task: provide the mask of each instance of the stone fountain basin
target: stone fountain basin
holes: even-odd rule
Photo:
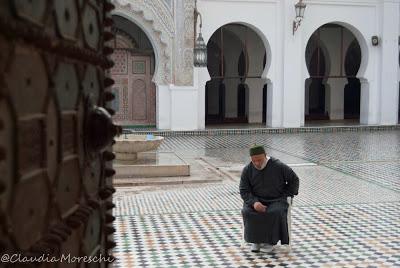
[[[153,151],[157,149],[163,141],[165,137],[157,136],[152,136],[149,140],[147,135],[142,135],[128,134],[126,135],[122,135],[118,139],[117,137],[116,142],[113,146],[113,151],[115,152],[117,160],[137,160],[137,153],[151,151]]]

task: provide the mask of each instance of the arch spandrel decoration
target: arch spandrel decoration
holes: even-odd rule
[[[114,0],[113,3],[116,7],[112,14],[121,16],[131,21],[141,28],[146,34],[152,44],[155,53],[156,61],[156,68],[153,80],[157,85],[167,85],[172,83],[171,67],[172,56],[171,58],[172,48],[172,41],[175,35],[174,19],[171,12],[166,5],[163,0],[153,0],[149,1],[143,0]]]
[[[117,29],[115,34],[115,44],[113,44],[113,47],[116,48],[127,48],[132,49],[137,48],[137,43],[135,39],[134,39],[124,32],[118,29]]]

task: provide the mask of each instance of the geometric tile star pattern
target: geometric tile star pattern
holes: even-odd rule
[[[151,191],[130,194],[126,191],[117,191],[113,200],[117,206],[114,211],[116,232],[114,238],[117,244],[113,254],[117,257],[114,267],[400,267],[400,131],[367,131],[363,132],[272,134],[209,136],[167,137],[159,151],[173,151],[186,160],[201,158],[211,162],[216,168],[243,167],[248,161],[247,148],[256,142],[265,145],[268,152],[285,162],[293,165],[293,169],[300,176],[300,190],[292,209],[292,251],[288,252],[278,245],[271,252],[251,253],[248,248],[241,248],[241,231],[242,221],[240,211],[242,204],[238,190],[238,173],[231,173],[236,182],[229,179],[214,184],[171,186]],[[310,166],[295,166],[300,163],[314,163]]]
[[[368,204],[339,206],[293,207],[292,212],[292,251],[288,253],[281,250],[278,245],[272,252],[255,254],[240,247],[241,227],[241,218],[239,210],[226,210],[206,212],[190,213],[157,214],[136,216],[118,216],[115,224],[117,231],[115,238],[119,244],[114,253],[117,258],[116,267],[396,267],[400,267],[400,221],[400,208],[399,203],[382,203],[378,204]]]

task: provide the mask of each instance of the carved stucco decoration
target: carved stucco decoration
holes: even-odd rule
[[[116,29],[115,32],[115,44],[113,44],[113,47],[116,48],[127,48],[132,49],[137,48],[137,43],[135,39],[133,38],[127,33],[119,29]]]
[[[167,85],[173,82],[171,78],[172,55],[173,39],[175,35],[175,30],[174,19],[171,11],[164,2],[163,0],[113,0],[112,2],[116,7],[113,14],[129,19],[143,29],[151,41],[156,55],[157,70],[152,80],[158,85]]]
[[[193,84],[193,53],[194,39],[193,41],[194,31],[193,23],[194,21],[194,12],[195,0],[186,0],[184,1],[178,1],[176,7],[176,28],[178,33],[185,33],[181,35],[177,35],[175,40],[176,44],[175,60],[176,64],[175,69],[175,84],[179,86],[185,86]]]

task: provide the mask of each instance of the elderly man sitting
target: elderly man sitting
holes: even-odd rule
[[[292,169],[277,159],[266,155],[265,149],[261,146],[255,146],[250,149],[251,162],[245,166],[242,172],[239,189],[240,189],[240,194],[244,202],[242,213],[244,224],[244,238],[246,242],[252,243],[251,252],[260,252],[260,244],[266,244],[269,249],[279,241],[283,244],[289,244],[289,238],[287,216],[288,205],[287,201],[287,197],[297,195],[299,186],[299,179]]]

